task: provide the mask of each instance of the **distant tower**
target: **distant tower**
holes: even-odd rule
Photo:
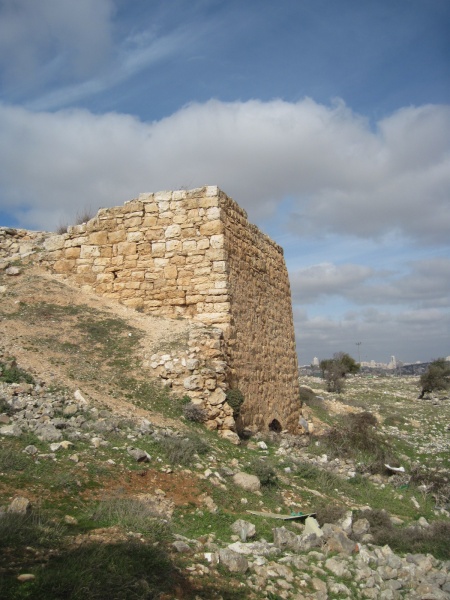
[[[316,357],[314,357],[312,362],[312,366],[318,367],[319,365],[319,359]]]
[[[388,366],[388,368],[393,369],[397,368],[396,367],[396,360],[395,356],[391,356],[390,362]]]

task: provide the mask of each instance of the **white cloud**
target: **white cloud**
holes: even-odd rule
[[[312,265],[306,268],[291,272],[290,277],[293,299],[294,301],[298,300],[303,304],[307,304],[312,302],[323,296],[330,296],[338,295],[346,297],[352,294],[355,288],[364,283],[367,279],[373,275],[374,270],[368,266],[347,264],[341,265],[335,265],[331,263],[321,263],[323,264]]]
[[[298,219],[287,217],[302,237],[330,231],[359,236],[381,236],[392,230],[422,242],[447,244],[450,227],[450,107],[436,106],[406,109],[381,122],[378,131],[372,132],[367,123],[340,103],[327,107],[307,99],[294,104],[276,100],[269,102],[223,103],[218,101],[189,105],[171,116],[154,123],[143,123],[130,116],[115,114],[97,116],[85,111],[75,110],[53,113],[35,113],[7,106],[0,106],[2,204],[11,207],[19,201],[36,214],[33,226],[42,227],[48,220],[38,219],[43,210],[71,214],[74,205],[88,201],[99,206],[111,205],[143,191],[209,184],[218,184],[248,210],[252,221],[275,214],[279,201],[290,196]]]

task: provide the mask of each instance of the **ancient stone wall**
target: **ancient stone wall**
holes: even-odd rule
[[[239,388],[246,398],[252,398],[251,402],[244,403],[241,414],[242,423],[246,426],[254,425],[261,430],[266,430],[268,426],[295,431],[298,423],[299,409],[298,368],[295,343],[289,280],[282,249],[247,220],[247,214],[233,201],[222,194],[220,202],[224,212],[222,217],[225,228],[225,250],[227,261],[228,286],[232,322],[228,338],[228,352],[231,371],[231,384]]]
[[[107,296],[143,312],[171,317],[184,317],[201,325],[221,328],[226,345],[227,365],[227,386],[240,389],[245,398],[240,425],[265,430],[270,426],[296,431],[300,406],[297,368],[289,282],[281,248],[248,222],[246,212],[214,185],[193,190],[144,194],[120,207],[100,210],[96,216],[85,224],[69,227],[67,233],[49,238],[45,243],[47,252],[43,262],[51,270],[99,294]]]

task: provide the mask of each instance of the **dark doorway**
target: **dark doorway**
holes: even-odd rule
[[[273,419],[269,424],[269,430],[274,432],[279,433],[282,431],[282,427],[280,423],[277,419]]]

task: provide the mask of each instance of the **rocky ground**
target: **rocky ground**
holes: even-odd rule
[[[5,598],[94,598],[95,581],[103,575],[98,569],[88,591],[77,590],[76,584],[63,594],[55,585],[63,563],[76,563],[85,548],[132,549],[135,557],[145,550],[164,558],[168,575],[155,583],[148,559],[137,559],[145,569],[127,576],[134,584],[114,582],[115,572],[107,569],[102,591],[111,598],[272,599],[307,599],[406,598],[428,600],[450,598],[449,438],[450,400],[442,395],[420,400],[415,378],[353,378],[340,397],[327,393],[320,379],[305,378],[302,382],[303,414],[309,430],[302,435],[262,434],[233,445],[184,416],[185,401],[149,380],[142,363],[163,344],[179,344],[185,322],[148,321],[143,315],[89,296],[52,279],[27,264],[19,263],[15,274],[0,273],[1,312],[0,373],[0,597]],[[378,455],[368,443],[359,450],[360,430],[348,428],[353,416],[369,412],[376,417],[376,426],[364,425],[363,435],[384,451]],[[338,434],[333,445],[327,435],[333,428]],[[20,538],[24,523],[35,527]],[[88,578],[88,566],[76,579]],[[380,456],[393,468],[380,467]]]

